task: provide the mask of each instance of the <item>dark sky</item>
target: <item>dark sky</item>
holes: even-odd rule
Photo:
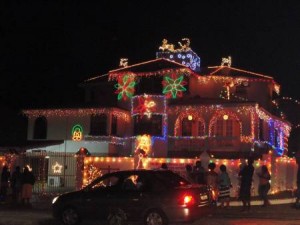
[[[231,55],[233,59],[233,67],[244,69],[273,76],[278,83],[282,85],[282,95],[300,99],[299,83],[300,69],[300,1],[270,1],[266,0],[236,1],[211,0],[207,1],[193,0],[177,1],[173,0],[129,1],[99,0],[95,1],[39,0],[35,1],[29,0],[2,0],[0,4],[0,72],[1,76],[0,93],[0,104],[8,107],[19,108],[28,108],[54,105],[63,107],[80,99],[81,93],[77,84],[87,78],[105,73],[109,70],[118,67],[120,57],[128,57],[130,64],[155,58],[155,53],[160,45],[163,38],[167,38],[171,43],[176,43],[185,37],[190,38],[192,48],[201,58],[201,66],[220,65],[221,57]]]

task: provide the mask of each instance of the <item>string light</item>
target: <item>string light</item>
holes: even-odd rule
[[[165,94],[167,98],[173,98],[182,97],[182,92],[186,91],[186,88],[183,86],[187,84],[186,80],[185,82],[184,80],[184,76],[182,75],[178,75],[173,73],[169,76],[164,76],[163,85],[163,94]]]

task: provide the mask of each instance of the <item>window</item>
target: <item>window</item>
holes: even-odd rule
[[[238,136],[240,132],[239,129],[240,126],[239,125],[238,121],[234,120],[229,120],[231,119],[226,120],[222,119],[218,119],[216,122],[214,129],[213,129],[215,137],[216,136],[222,136],[231,137]]]
[[[107,116],[104,114],[100,114],[102,115],[93,115],[91,116],[90,131],[90,135],[107,135]]]
[[[92,186],[91,184],[91,189],[96,190],[94,189],[103,188],[109,189],[113,188],[121,186],[120,185],[120,178],[117,176],[115,176],[111,175],[113,176],[103,177],[98,181],[96,182],[93,182]]]
[[[188,118],[184,118],[182,121],[182,136],[192,136],[192,120],[188,120]]]
[[[111,128],[111,135],[115,135],[116,137],[117,133],[117,122],[118,120],[116,115],[112,115]]]
[[[134,135],[139,135],[148,134],[154,136],[162,136],[162,115],[152,115],[150,119],[146,116],[141,116],[137,115],[135,116],[134,117]]]
[[[35,120],[34,127],[34,133],[33,138],[36,139],[46,139],[47,135],[47,119],[44,117],[39,117]]]

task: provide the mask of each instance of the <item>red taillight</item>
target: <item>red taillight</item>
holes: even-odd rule
[[[187,206],[191,206],[195,204],[195,199],[193,195],[189,194],[184,194],[180,199],[179,203],[181,204],[179,205]]]

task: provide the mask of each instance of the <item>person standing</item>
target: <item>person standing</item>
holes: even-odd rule
[[[22,202],[24,204],[30,204],[30,200],[32,196],[32,192],[33,186],[35,182],[35,178],[32,172],[28,170],[30,169],[26,166],[22,175],[22,194],[21,192]]]
[[[194,173],[196,183],[201,184],[206,184],[205,179],[205,170],[200,160],[198,160],[198,162],[197,160],[193,169],[193,175]]]
[[[5,202],[7,197],[7,192],[9,185],[10,177],[10,173],[7,166],[5,165],[2,170],[1,176],[1,180],[0,193],[1,202]]]
[[[220,168],[221,174],[220,172],[218,180],[219,184],[219,192],[218,201],[221,202],[221,207],[225,207],[228,208],[230,203],[230,195],[231,181],[229,176],[227,172],[227,169],[225,165],[221,165]],[[226,204],[226,206],[223,205]]]
[[[185,167],[186,171],[186,175],[185,178],[191,183],[195,183],[194,175],[193,173],[193,169],[191,165],[189,164],[188,163]]]
[[[239,196],[243,204],[243,208],[242,211],[250,210],[251,202],[251,190],[253,173],[254,173],[253,161],[252,159],[248,159],[248,161],[247,165],[243,167],[241,171],[240,170],[239,175],[241,182],[240,187],[240,191]]]
[[[208,170],[205,175],[205,178],[207,186],[212,190],[212,198],[214,203],[217,203],[218,193],[218,174],[219,173],[215,172],[216,164],[212,162],[208,164]]]
[[[20,196],[22,185],[22,174],[19,166],[16,166],[15,170],[12,174],[11,181],[12,194],[12,198],[14,203],[18,203],[20,198]]]
[[[261,167],[261,171],[257,173],[258,178],[259,176],[259,181],[258,192],[259,196],[263,201],[263,206],[267,206],[271,204],[270,203],[268,199],[268,193],[270,189],[270,182],[269,182],[271,178],[270,174],[266,165],[264,165]]]

